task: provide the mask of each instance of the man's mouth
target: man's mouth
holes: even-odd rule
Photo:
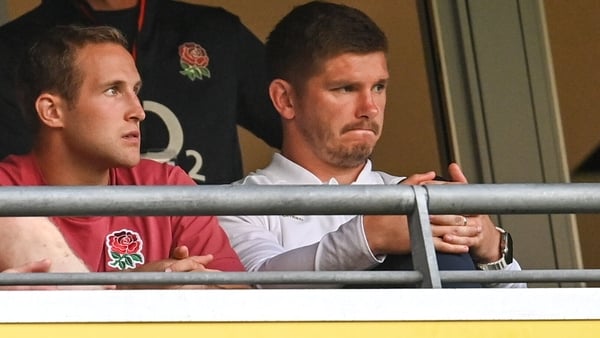
[[[123,138],[128,139],[139,139],[140,135],[140,132],[138,131],[131,131],[123,136]]]

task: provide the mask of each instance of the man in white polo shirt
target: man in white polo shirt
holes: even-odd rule
[[[267,39],[267,61],[273,79],[269,88],[271,100],[281,116],[283,128],[283,146],[280,154],[275,154],[269,166],[250,175],[238,183],[248,184],[397,184],[404,179],[373,170],[370,156],[382,131],[388,77],[387,60],[387,39],[378,26],[362,12],[347,6],[321,2],[312,2],[295,8],[278,23]],[[404,215],[275,216],[222,216],[220,221],[247,270],[260,271],[366,270],[371,269],[396,270],[412,269],[407,219]],[[512,260],[509,235],[494,225],[488,216],[482,215],[431,215],[432,230],[440,268],[450,270],[497,269],[520,269],[518,263]],[[411,184],[433,183],[435,172],[410,176],[402,183]],[[467,183],[458,165],[451,164],[448,171],[453,182]],[[497,285],[503,287],[521,287],[526,285],[518,283]],[[480,284],[467,284],[446,285],[476,287]]]

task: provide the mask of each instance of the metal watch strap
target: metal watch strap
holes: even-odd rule
[[[493,262],[487,263],[477,263],[477,267],[481,270],[487,271],[492,270],[504,270],[508,265],[505,260],[505,256],[504,255],[498,260]]]
[[[508,246],[512,245],[511,241],[510,236],[505,230],[499,227],[495,228],[501,233],[500,250],[501,256],[499,260],[493,262],[487,263],[477,263],[477,267],[481,270],[487,271],[492,270],[504,270],[508,265],[506,258],[507,251],[513,249]]]

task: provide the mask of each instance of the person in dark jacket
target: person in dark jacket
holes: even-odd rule
[[[268,96],[268,81],[265,73],[264,46],[240,21],[238,17],[220,8],[163,0],[84,1],[80,0],[42,0],[40,5],[22,16],[0,27],[0,155],[0,160],[10,154],[24,154],[31,148],[31,135],[18,109],[14,92],[15,66],[30,43],[43,32],[56,25],[109,25],[120,29],[128,40],[129,47],[144,82],[144,87],[139,94],[147,117],[142,126],[143,142],[141,149],[143,157],[179,165],[198,183],[219,184],[235,181],[243,176],[241,153],[236,125],[244,127],[273,147],[279,148],[281,144],[281,131],[280,120]]]

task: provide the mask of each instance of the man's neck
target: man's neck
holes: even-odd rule
[[[285,149],[282,149],[281,155],[309,171],[318,178],[321,182],[325,183],[329,182],[332,178],[336,180],[338,184],[350,184],[355,182],[366,164],[366,162],[351,168],[336,166],[317,159],[305,153],[303,154],[286,152]]]
[[[360,173],[364,167],[364,164],[362,167],[350,168],[346,169],[334,168],[325,168],[321,167],[319,168],[315,167],[312,169],[306,168],[310,171],[322,181],[322,182],[327,183],[332,179],[336,180],[338,184],[343,185],[350,184],[356,181]]]
[[[137,5],[138,0],[87,0],[88,4],[95,10],[100,11],[120,10],[124,9],[131,8]]]
[[[87,165],[86,161],[73,159],[72,157],[62,156],[56,150],[52,151],[43,150],[36,147],[33,151],[33,155],[46,184],[51,185],[71,186],[78,185],[108,185],[110,178],[109,169],[100,169]]]

